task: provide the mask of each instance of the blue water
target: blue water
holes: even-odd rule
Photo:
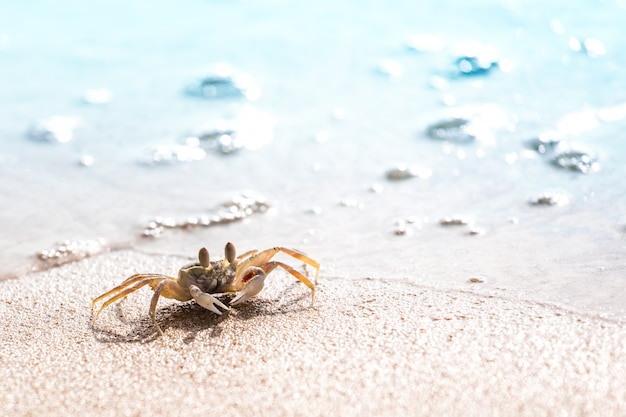
[[[624,317],[626,302],[624,272],[626,210],[624,129],[626,122],[624,3],[496,1],[342,2],[233,1],[129,2],[24,1],[3,3],[0,8],[0,265],[2,276],[17,276],[45,266],[36,255],[61,241],[106,240],[102,248],[132,247],[138,250],[192,256],[201,244],[216,252],[230,239],[242,249],[280,244],[301,249],[322,262],[326,278],[382,276],[563,304],[576,309]],[[257,149],[243,149],[227,156],[208,148],[202,160],[169,164],[146,164],[160,145],[170,151],[223,119],[238,123],[251,142],[264,137]],[[226,225],[167,230],[157,239],[141,237],[145,228],[156,215],[178,219],[215,214],[223,204],[245,189],[263,196],[273,209]],[[249,76],[262,95],[253,101],[240,96],[206,100],[185,94],[185,88],[217,69],[222,62]],[[586,174],[559,169],[527,145],[527,141],[547,132],[555,133],[596,157],[600,170]],[[469,144],[433,141],[424,133],[429,125],[451,117],[478,120],[481,136]],[[496,53],[498,66],[482,74],[453,76],[453,63],[467,53],[468,42]],[[33,125],[54,116],[75,118],[79,123],[66,144],[33,139]],[[390,181],[385,173],[401,162],[432,171],[431,177]],[[532,206],[527,201],[545,192],[560,193],[569,200],[566,205]],[[472,220],[471,226],[440,227],[440,218],[459,215]],[[107,103],[85,103],[85,95],[96,88],[111,95]],[[422,52],[408,48],[410,35],[421,39]],[[467,284],[476,275],[485,283]]]

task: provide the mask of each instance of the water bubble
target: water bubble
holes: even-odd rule
[[[37,252],[36,256],[42,261],[54,265],[60,265],[65,263],[79,260],[102,252],[108,249],[105,239],[93,239],[91,240],[67,240],[57,243],[54,247]]]
[[[477,138],[472,132],[470,120],[463,118],[452,118],[448,119],[445,119],[429,126],[426,131],[428,136],[433,139],[442,140],[460,143],[468,143],[473,141]]]
[[[481,59],[480,57],[464,56],[456,59],[453,64],[458,70],[458,75],[464,76],[485,75],[494,68],[497,67],[497,62]]]
[[[145,162],[150,165],[159,165],[170,164],[178,162],[189,162],[203,160],[206,156],[206,152],[202,149],[196,146],[185,144],[186,145],[175,144],[173,145],[160,145],[155,150],[150,152],[145,159]]]
[[[243,149],[251,150],[255,150],[271,142],[274,136],[273,129],[274,121],[270,116],[264,113],[250,109],[242,109],[230,119],[220,119],[204,128],[198,130],[192,137],[186,140],[196,140],[200,147],[223,154],[231,154],[239,151]]]
[[[569,45],[572,50],[576,52],[580,52],[590,57],[594,58],[599,57],[605,55],[606,51],[604,44],[598,39],[594,38],[590,38],[578,39],[573,37],[569,39]]]
[[[590,110],[586,110],[581,112],[571,113],[566,115],[559,120],[558,129],[545,132],[532,139],[527,142],[527,146],[541,154],[546,156],[546,159],[553,165],[559,168],[584,173],[589,173],[599,170],[600,166],[596,157],[587,151],[569,143],[563,139],[567,136],[575,136],[592,129],[598,125],[601,119],[596,113]],[[612,112],[619,113],[619,106],[610,110]],[[619,116],[616,114],[611,114],[611,116]]]
[[[189,138],[188,140],[197,139],[198,143],[211,150],[213,150],[223,154],[231,154],[244,148],[242,141],[238,139],[238,135],[236,131],[229,129],[216,129],[212,130],[208,130],[200,134],[196,137]]]
[[[420,229],[421,227],[416,218],[412,216],[396,220],[395,225],[393,232],[396,235],[400,236],[405,235],[409,235],[413,234],[415,228]]]
[[[484,229],[476,227],[472,227],[467,231],[467,235],[472,236],[481,236],[486,234],[486,232]]]
[[[539,134],[536,138],[531,139],[527,142],[527,146],[541,154],[545,154],[553,151],[556,149],[563,139],[563,135],[557,131],[547,131]]]
[[[559,152],[553,157],[551,161],[553,165],[563,169],[585,173],[593,172],[599,170],[599,165],[595,157],[584,151],[578,150],[564,150],[566,151]]]
[[[429,168],[419,167],[415,165],[409,166],[405,164],[400,164],[395,167],[389,170],[386,175],[387,179],[392,180],[399,180],[417,177],[417,178],[426,179],[431,177],[432,172]]]
[[[190,93],[207,98],[216,98],[232,96],[244,96],[244,89],[236,84],[235,80],[230,77],[223,77],[214,75],[205,77],[198,81],[198,84],[189,89]]]
[[[569,203],[569,198],[565,193],[559,192],[545,192],[535,197],[529,199],[529,204],[535,206],[546,206],[565,205]]]
[[[157,217],[149,221],[142,232],[142,236],[152,238],[161,236],[166,228],[170,229],[174,228],[186,230],[190,230],[199,227],[207,227],[226,224],[242,220],[254,214],[267,212],[270,206],[263,197],[247,192],[243,192],[222,204],[219,208],[210,213],[197,216],[188,216],[177,219],[170,217]]]
[[[209,99],[232,98],[242,97],[252,101],[260,98],[260,92],[259,88],[255,86],[251,78],[247,75],[239,73],[234,70],[227,64],[218,64],[214,71],[202,77],[195,82],[189,85],[186,89],[187,94],[198,97]]]
[[[510,115],[503,109],[496,105],[488,104],[460,107],[445,113],[449,116],[439,121],[428,126],[426,130],[426,135],[431,138],[457,144],[466,144],[474,141],[478,141],[486,145],[494,145],[496,141],[495,131],[505,130],[511,132],[515,130],[516,117]]]
[[[149,227],[145,229],[142,233],[142,236],[145,237],[154,238],[158,237],[164,232],[164,228],[155,224],[153,227]]]
[[[43,119],[38,121],[32,125],[28,132],[28,136],[32,139],[40,141],[63,143],[69,142],[73,137],[74,131],[81,123],[80,119],[75,117],[58,116],[54,116],[47,119]]]
[[[464,217],[458,216],[447,216],[443,218],[439,220],[439,222],[441,226],[462,226],[469,225],[472,221]]]
[[[492,47],[483,45],[476,43],[468,43],[470,44],[461,45],[457,47],[459,51],[457,58],[453,61],[451,73],[452,77],[482,76],[487,74],[498,67],[498,60],[495,51]]]
[[[398,220],[395,225],[394,232],[395,235],[399,235],[399,236],[403,235],[407,235],[412,233],[412,229],[408,226],[406,221],[404,220]]]

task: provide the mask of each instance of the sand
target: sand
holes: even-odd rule
[[[157,317],[167,335],[158,337],[146,313],[152,292],[146,288],[105,311],[92,328],[90,317],[90,300],[134,272],[173,272],[187,260],[119,250],[51,270],[0,283],[0,415],[223,416],[387,416],[622,416],[626,415],[626,331],[620,323],[531,302],[425,287],[408,281],[363,279],[351,280],[328,276],[322,271],[313,308],[307,288],[285,274],[274,272],[260,296],[220,317],[192,303],[162,302]]]

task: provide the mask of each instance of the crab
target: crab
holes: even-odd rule
[[[225,245],[225,259],[210,260],[208,249],[203,247],[198,252],[198,262],[180,268],[177,278],[155,273],[142,273],[133,275],[111,290],[99,296],[92,301],[92,313],[99,302],[104,301],[94,317],[94,322],[105,308],[143,287],[148,285],[154,290],[149,309],[149,314],[158,332],[164,334],[156,319],[156,309],[160,296],[185,302],[194,299],[197,304],[219,315],[223,314],[222,310],[231,309],[215,296],[226,293],[236,293],[235,297],[229,302],[230,306],[241,304],[257,294],[262,290],[266,276],[276,268],[281,267],[308,287],[311,291],[313,302],[320,264],[300,251],[279,246],[261,251],[252,250],[237,256],[235,246],[230,242]],[[312,283],[306,276],[289,265],[282,262],[271,260],[279,251],[315,268],[315,279]]]

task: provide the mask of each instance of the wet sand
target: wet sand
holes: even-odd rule
[[[457,291],[434,289],[407,281],[363,279],[349,280],[321,274],[313,308],[307,288],[285,274],[274,272],[260,296],[220,317],[191,303],[161,302],[157,317],[166,334],[159,338],[146,313],[152,292],[146,288],[104,311],[92,328],[90,321],[90,300],[135,272],[173,272],[187,260],[120,250],[14,280],[0,282],[0,389],[0,415],[114,415],[199,416],[211,415],[306,416],[381,416],[386,415],[445,416],[550,416],[626,416],[626,329],[618,322],[582,315],[547,305]]]

